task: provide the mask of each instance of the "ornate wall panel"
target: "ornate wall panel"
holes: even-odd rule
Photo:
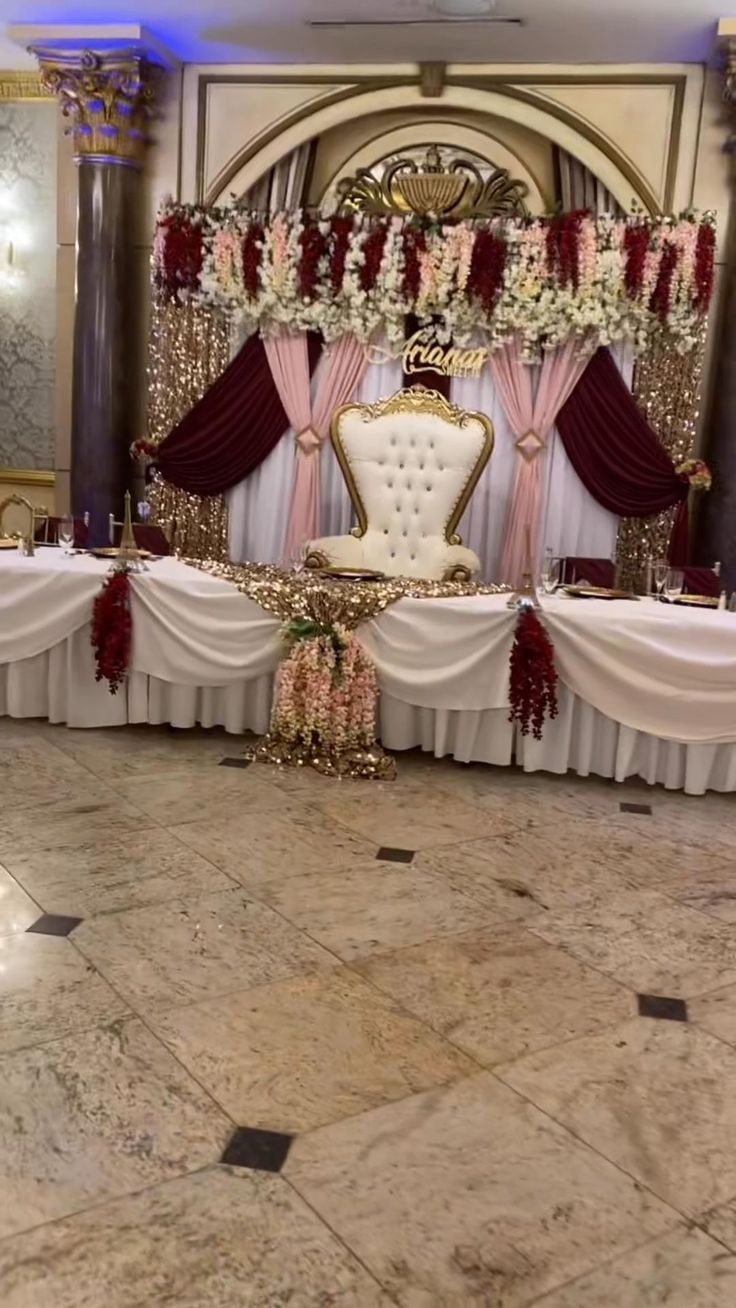
[[[57,112],[55,103],[39,100],[20,103],[0,102],[0,379],[0,468],[54,468],[55,339],[56,335],[56,212]]]

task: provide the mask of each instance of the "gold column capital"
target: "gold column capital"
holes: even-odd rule
[[[76,162],[82,163],[86,161],[128,166],[138,168],[142,166],[155,106],[157,88],[163,73],[162,68],[136,49],[123,49],[101,53],[85,50],[74,53],[38,47],[30,47],[40,65],[42,87],[59,100],[63,114],[71,120],[68,132],[73,138]]]

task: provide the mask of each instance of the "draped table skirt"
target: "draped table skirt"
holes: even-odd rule
[[[559,680],[559,715],[545,725],[541,742],[523,736],[508,722],[509,660],[517,617],[500,594],[461,598],[401,600],[358,628],[358,637],[376,665],[380,691],[380,735],[387,749],[417,748],[466,763],[517,764],[530,771],[590,773],[619,780],[632,776],[690,793],[736,790],[736,616],[724,612],[676,610],[650,602],[610,604],[601,601],[545,600],[541,617],[553,641]],[[131,723],[219,726],[234,734],[266,732],[281,649],[278,621],[228,583],[171,559],[131,577],[133,641],[128,683],[112,696],[105,682],[97,682],[89,632],[92,605],[107,572],[106,565],[85,556],[68,559],[49,549],[32,561],[9,555],[0,559],[0,714],[17,718],[41,718],[75,727],[106,727]]]
[[[504,767],[515,763],[529,773],[540,771],[561,774],[571,770],[582,776],[594,775],[622,782],[632,776],[698,796],[710,790],[736,791],[736,746],[729,744],[687,744],[661,739],[616,723],[564,687],[560,688],[558,718],[546,724],[542,741],[522,736],[509,720],[508,709],[460,710],[420,707],[383,693],[379,702],[380,734],[385,748],[397,752],[418,748],[439,757],[453,756],[459,763],[479,762]],[[263,734],[268,728],[274,681],[271,673],[217,687],[176,684],[134,670],[126,685],[112,696],[105,682],[95,682],[89,626],[84,626],[46,652],[0,666],[0,716],[43,719],[76,728],[110,727],[131,724],[169,724],[177,728],[220,727],[236,736],[245,733]]]

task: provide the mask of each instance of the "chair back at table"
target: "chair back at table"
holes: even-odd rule
[[[36,521],[34,531],[34,539],[37,544],[57,544],[59,527],[61,520],[60,516],[36,514]],[[74,548],[85,549],[88,542],[88,524],[82,518],[74,518]]]
[[[168,540],[163,530],[158,526],[149,524],[133,523],[133,531],[137,547],[142,550],[146,550],[155,555],[167,557],[170,553],[170,548]],[[114,526],[114,545],[119,546],[123,528],[123,523],[115,521]]]
[[[615,565],[610,559],[600,558],[576,557],[569,556],[561,561],[561,582],[566,585],[573,585],[583,581],[593,586],[605,588],[612,588],[615,584]]]
[[[683,592],[687,594],[694,594],[712,597],[718,597],[721,589],[721,580],[717,572],[712,568],[685,566],[683,570]]]

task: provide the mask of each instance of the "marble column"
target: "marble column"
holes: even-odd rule
[[[714,477],[712,489],[704,498],[698,526],[695,555],[698,562],[709,565],[716,560],[720,560],[723,584],[729,594],[736,589],[736,222],[732,211],[728,230],[715,373],[714,399],[706,439],[705,456],[713,472]],[[736,110],[736,44],[732,39],[729,43],[724,88],[724,100]],[[726,147],[733,157],[736,152],[736,136],[732,136]]]
[[[36,48],[44,85],[57,96],[69,121],[78,172],[76,282],[72,392],[71,505],[74,515],[90,514],[92,541],[107,544],[107,515],[122,516],[123,495],[133,475],[128,446],[139,433],[134,428],[140,354],[135,334],[141,321],[135,247],[141,199],[141,176],[159,68],[138,51],[68,53]]]

